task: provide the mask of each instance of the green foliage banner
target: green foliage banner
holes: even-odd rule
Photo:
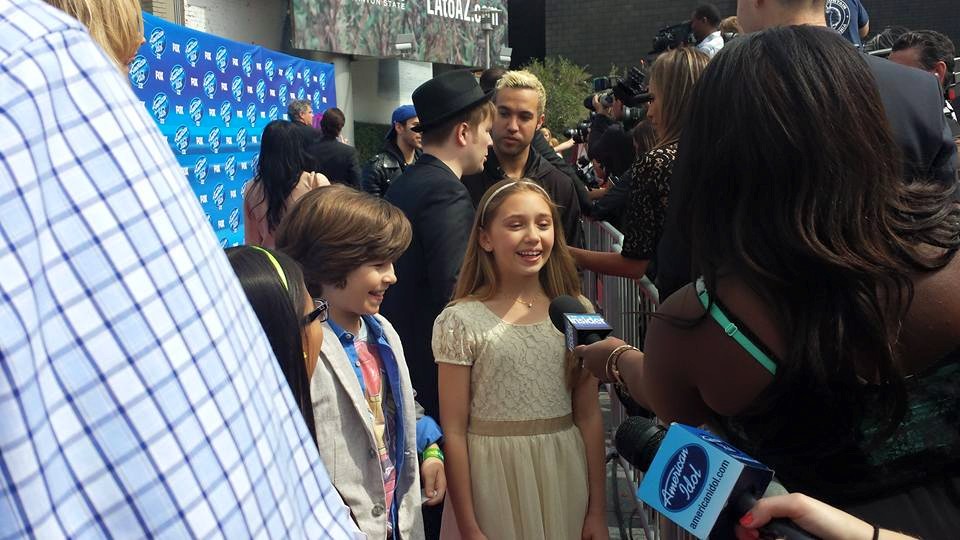
[[[413,50],[403,54],[403,58],[409,59],[474,67],[484,67],[486,59],[486,43],[484,33],[481,29],[481,11],[487,8],[500,10],[491,16],[494,24],[490,37],[491,61],[496,65],[501,47],[506,45],[507,25],[506,0],[364,0],[292,0],[294,48],[379,57],[401,57],[395,46],[401,34],[414,33],[416,43]]]

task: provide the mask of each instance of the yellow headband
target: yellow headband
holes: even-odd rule
[[[250,247],[261,252],[265,254],[268,259],[272,264],[276,270],[279,276],[281,282],[285,290],[289,291],[288,283],[284,272],[279,262],[272,253],[265,249],[259,246],[252,245],[248,247]]]

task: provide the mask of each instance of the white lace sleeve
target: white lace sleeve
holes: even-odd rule
[[[439,315],[434,324],[432,339],[432,346],[435,362],[462,365],[472,366],[475,359],[475,345],[474,334],[467,326],[454,305],[447,308]]]

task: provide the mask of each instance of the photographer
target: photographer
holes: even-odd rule
[[[594,78],[594,88],[596,93],[585,100],[585,108],[593,110],[599,114],[607,116],[622,124],[626,132],[631,129],[646,116],[645,105],[648,99],[649,92],[646,86],[646,77],[641,68],[632,67],[628,72],[625,78],[612,77]]]
[[[705,54],[693,48],[685,47],[667,52],[658,58],[651,71],[650,91],[647,95],[650,103],[647,109],[647,115],[657,134],[656,147],[637,159],[630,171],[633,184],[623,220],[624,242],[622,252],[599,252],[570,248],[578,266],[603,274],[639,279],[644,275],[655,252],[662,231],[670,182],[683,120],[693,87],[709,60]]]
[[[589,151],[590,156],[593,161],[598,177],[602,174],[605,180],[603,187],[590,192],[592,203],[589,215],[596,220],[608,221],[617,228],[621,227],[622,217],[633,184],[631,175],[625,175],[636,155],[632,134],[616,123],[604,132]],[[642,122],[635,129],[642,129],[646,123]]]
[[[721,22],[721,18],[719,10],[713,4],[703,4],[696,8],[691,17],[691,29],[697,41],[696,47],[711,58],[724,47],[725,42],[719,27]]]

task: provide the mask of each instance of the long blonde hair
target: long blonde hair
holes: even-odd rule
[[[528,192],[538,194],[550,208],[555,238],[551,254],[539,272],[539,281],[545,293],[551,300],[559,296],[568,295],[578,299],[581,289],[574,260],[566,243],[557,207],[543,189],[531,179],[508,179],[499,182],[488,189],[480,201],[464,260],[455,289],[451,305],[466,299],[485,301],[490,300],[499,290],[500,278],[497,273],[494,256],[481,248],[479,242],[480,234],[493,220],[502,205],[511,195]],[[572,353],[567,353],[566,358],[566,381],[571,389],[581,376],[581,371]]]
[[[654,62],[650,74],[650,84],[655,85],[660,94],[653,97],[660,102],[662,122],[657,127],[657,137],[656,148],[678,142],[694,86],[707,65],[710,59],[705,53],[693,47],[682,47],[663,54]]]
[[[135,0],[46,0],[47,3],[63,11],[85,25],[90,35],[110,56],[121,70],[126,69],[126,64],[136,52],[143,39],[144,29],[140,3]]]

